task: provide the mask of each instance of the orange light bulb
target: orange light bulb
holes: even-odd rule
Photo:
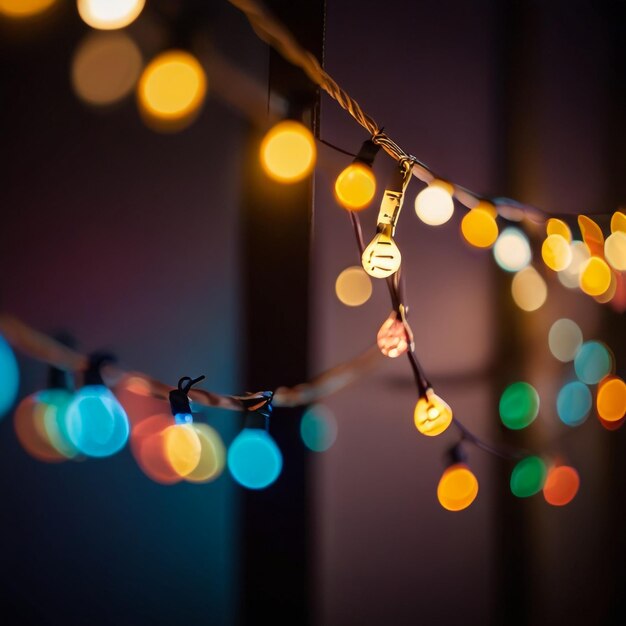
[[[470,506],[477,496],[479,488],[478,482],[475,476],[467,466],[463,463],[456,463],[445,470],[442,475],[437,488],[437,495],[439,502],[444,509],[451,511],[459,511],[465,509]]]

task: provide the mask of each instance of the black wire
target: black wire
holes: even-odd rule
[[[318,141],[323,144],[335,150],[336,151],[348,156],[355,158],[357,155],[335,145],[325,140],[320,137],[318,137]]]

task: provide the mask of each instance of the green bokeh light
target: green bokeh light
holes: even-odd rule
[[[547,469],[543,460],[536,456],[529,456],[517,463],[512,472],[510,480],[510,487],[513,494],[518,497],[522,498],[529,497],[536,494],[543,488],[547,474]]]
[[[540,402],[539,396],[536,390],[529,384],[525,382],[516,382],[505,389],[500,399],[499,406],[499,411],[502,422],[507,427],[514,430],[519,430],[524,428],[534,421],[538,414]]]
[[[337,425],[336,420],[332,412],[326,407],[322,405],[314,405],[305,411],[302,417],[300,427],[300,431],[303,442],[309,449],[315,452],[322,452],[328,450],[333,444],[337,435]]]

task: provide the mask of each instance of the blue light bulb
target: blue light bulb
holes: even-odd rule
[[[7,413],[16,400],[19,386],[19,371],[16,359],[11,348],[4,338],[0,335],[0,417]]]
[[[250,489],[262,489],[267,487],[277,479],[282,469],[282,455],[278,447],[270,435],[264,430],[253,428],[244,428],[229,447],[227,461],[229,469],[234,479],[243,486]]]
[[[127,415],[121,405],[110,390],[105,385],[87,385],[78,390],[66,414],[67,432],[72,443],[79,450],[86,455],[94,457],[104,457],[112,455],[121,449],[125,444],[128,438],[130,429]]]

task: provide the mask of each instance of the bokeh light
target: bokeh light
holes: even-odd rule
[[[378,233],[373,239],[363,252],[362,259],[362,263],[363,267],[368,274],[376,278],[385,278],[393,274],[400,268],[401,260],[401,255],[400,251],[392,238],[384,233]]]
[[[452,421],[453,416],[452,411],[448,404],[444,401],[429,388],[426,392],[425,397],[420,397],[416,404],[414,412],[414,422],[417,429],[420,433],[429,436],[437,436],[446,430]]]
[[[361,266],[352,266],[343,270],[336,279],[335,286],[335,291],[338,299],[347,306],[354,307],[360,306],[369,300],[372,294],[372,283],[369,276]]]
[[[554,506],[562,506],[566,505],[572,501],[578,492],[580,484],[580,479],[577,471],[573,467],[563,465],[551,468],[547,475],[543,489],[543,494],[546,502]]]
[[[546,227],[546,231],[548,236],[556,234],[564,238],[568,243],[572,241],[572,236],[571,231],[568,225],[563,221],[559,219],[555,218],[550,218],[547,223]]]
[[[582,267],[579,280],[580,287],[583,292],[591,296],[599,296],[605,293],[609,288],[611,284],[611,271],[607,263],[602,258],[591,256]]]
[[[194,423],[193,426],[198,436],[201,447],[200,458],[196,467],[184,477],[186,481],[194,483],[207,483],[212,481],[219,477],[223,471],[226,461],[226,451],[222,440],[217,431],[207,424],[203,423]]]
[[[529,266],[516,273],[512,280],[511,289],[513,299],[519,308],[525,311],[530,312],[537,310],[544,304],[547,298],[547,286],[544,280],[534,267]]]
[[[572,253],[569,241],[559,234],[550,234],[544,241],[542,247],[542,258],[547,267],[555,271],[561,271],[567,268],[570,264],[572,260]]]
[[[549,348],[554,357],[562,362],[568,362],[573,360],[583,341],[583,335],[578,325],[572,320],[565,318],[561,318],[553,323],[550,329],[548,338]]]
[[[126,33],[118,32],[116,33],[92,33],[82,42],[74,54],[71,71],[71,80],[74,91],[81,100],[93,105],[109,105],[122,99],[132,91],[139,77],[142,67],[142,55],[134,41]]]
[[[172,416],[168,414],[156,414],[143,420],[133,427],[130,439],[130,445],[131,451],[140,468],[148,478],[160,484],[169,485],[182,481],[182,476],[175,471],[165,453],[163,432],[172,425]]]
[[[571,261],[567,268],[558,273],[558,279],[564,286],[570,289],[579,288],[580,284],[580,274],[583,268],[590,256],[589,250],[585,243],[581,241],[573,241],[570,246],[572,257]]]
[[[270,178],[283,183],[294,183],[302,180],[309,175],[315,165],[316,157],[316,147],[312,133],[301,123],[289,120],[285,120],[272,127],[267,133],[263,139],[260,150],[261,163],[265,172]]]
[[[396,358],[406,353],[409,345],[406,328],[401,320],[397,318],[397,314],[394,310],[390,315],[383,323],[377,335],[377,344],[382,354],[390,358]]]
[[[499,266],[506,271],[515,272],[522,270],[531,262],[532,255],[528,239],[526,235],[519,229],[514,227],[509,227],[504,229],[497,239],[493,249],[494,258]]]
[[[610,224],[611,232],[614,233],[620,231],[626,233],[626,214],[620,211],[616,211],[612,216]]]
[[[626,413],[626,385],[622,379],[618,377],[608,377],[600,382],[597,393],[596,404],[598,415],[601,419],[610,422],[616,422],[622,419]]]
[[[145,5],[145,0],[78,0],[77,5],[79,14],[85,23],[95,29],[108,30],[123,28],[131,23],[139,16]]]
[[[351,164],[342,171],[337,178],[335,184],[335,195],[337,200],[340,205],[349,210],[361,210],[368,206],[374,197],[376,190],[376,180],[371,167],[357,161]]]
[[[508,386],[502,393],[499,403],[499,412],[502,423],[510,429],[517,430],[523,429],[532,423],[536,418],[539,412],[540,400],[538,393],[533,386],[526,382],[517,382]]]
[[[590,218],[584,215],[578,215],[578,222],[583,240],[587,246],[591,255],[594,256],[601,257],[603,253],[604,241],[602,230],[596,222]]]
[[[498,236],[498,227],[495,219],[491,213],[484,209],[480,208],[476,208],[470,210],[463,218],[461,225],[461,231],[465,239],[470,245],[480,248],[487,248],[494,244]]]
[[[86,385],[77,391],[71,404],[66,414],[67,424],[67,432],[71,442],[80,452],[93,457],[104,457],[112,455],[119,451],[125,444],[129,435],[129,423],[127,415],[121,405],[109,389],[101,385]]]
[[[0,337],[0,417],[4,416],[11,408],[16,401],[19,387],[19,370],[16,358],[10,346],[2,336]]]
[[[523,459],[517,463],[512,472],[510,479],[510,487],[511,491],[516,497],[523,498],[529,497],[534,495],[541,491],[545,483],[547,473],[547,469],[545,463],[540,457],[534,456],[530,456]]]
[[[252,428],[244,428],[232,443],[228,450],[227,461],[228,467],[234,479],[241,485],[249,489],[263,489],[272,484],[278,477],[282,469],[282,455],[278,447],[270,435],[264,430]]]
[[[191,423],[186,424],[175,424],[168,427],[162,432],[164,453],[166,458],[173,469],[180,476],[185,477],[191,473],[198,465],[200,461],[202,447],[198,434]]]
[[[596,384],[611,372],[612,366],[612,356],[606,346],[600,342],[594,341],[587,341],[581,346],[576,355],[574,361],[574,366],[576,374],[580,381],[589,385]]]
[[[593,401],[591,392],[587,386],[581,382],[577,381],[573,381],[564,385],[560,390],[557,397],[557,413],[562,422],[570,426],[577,426],[583,423],[587,418],[591,409]]]
[[[336,439],[338,430],[336,418],[329,408],[321,404],[317,404],[310,407],[305,411],[301,419],[300,426],[300,433],[303,441],[307,448],[315,452],[322,452],[328,450],[334,443]]]
[[[43,13],[55,4],[56,0],[0,0],[0,14],[7,17],[19,19],[24,18],[28,18]]]
[[[451,186],[439,181],[433,181],[429,186],[421,190],[418,194],[415,201],[415,210],[417,215],[421,221],[428,225],[435,226],[441,225],[445,223],[452,217],[454,210],[454,202],[451,194],[452,190]]]
[[[616,271],[626,271],[626,233],[621,231],[616,231],[607,237],[604,250],[605,258]]]
[[[190,124],[196,117],[205,99],[207,88],[207,81],[205,73],[199,61],[190,53],[180,50],[168,50],[155,57],[145,68],[140,78],[137,88],[137,96],[139,109],[145,122],[153,129],[167,132],[181,130]]]
[[[45,426],[45,412],[35,393],[22,400],[17,407],[14,416],[14,426],[18,441],[26,452],[32,457],[40,461],[50,463],[58,463],[66,460],[66,456],[57,450],[50,441]]]
[[[41,391],[36,394],[36,400],[38,404],[38,410],[42,412],[43,416],[43,423],[49,443],[59,452],[64,456],[69,459],[76,457],[79,451],[71,441],[67,428],[67,412],[75,394],[65,389],[55,388]]]
[[[437,491],[437,495],[439,502],[444,509],[451,511],[459,511],[465,509],[470,506],[477,496],[479,488],[478,482],[475,476],[465,464],[461,463],[457,463],[447,468],[443,473],[438,484]]]

